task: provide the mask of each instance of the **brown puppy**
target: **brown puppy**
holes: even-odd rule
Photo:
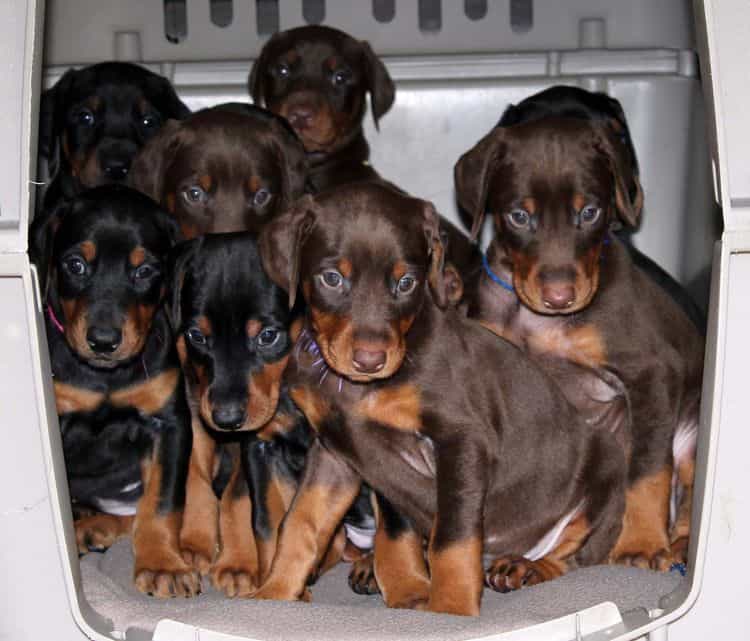
[[[488,252],[486,268],[479,285],[479,296],[471,313],[497,333],[537,355],[555,355],[594,369],[613,372],[623,381],[631,403],[632,419],[627,506],[622,535],[610,557],[614,561],[667,570],[674,560],[685,561],[704,346],[697,327],[655,281],[635,266],[628,249],[608,231],[615,222],[635,227],[641,206],[633,197],[633,165],[616,131],[606,123],[576,119],[547,118],[506,128],[496,127],[456,164],[456,187],[460,204],[473,215],[476,230],[487,210],[494,218],[496,234]],[[680,504],[670,536],[670,494],[673,487],[687,490],[676,498]]]
[[[306,580],[364,479],[386,501],[379,503],[379,527],[375,547],[375,575],[389,607],[420,607],[434,611],[476,615],[479,611],[483,580],[482,553],[497,557],[484,578],[490,586],[504,591],[556,577],[572,567],[604,560],[619,534],[624,502],[625,460],[611,433],[589,428],[552,383],[523,353],[448,307],[442,271],[444,254],[437,215],[430,204],[376,184],[346,187],[304,200],[261,231],[260,244],[265,269],[276,283],[289,291],[292,304],[298,281],[309,308],[306,331],[315,343],[328,369],[321,375],[317,352],[301,351],[288,371],[291,396],[316,430],[319,438],[310,451],[301,486],[287,515],[270,575],[255,597],[293,599],[302,595]],[[560,533],[539,548],[536,544],[557,525]],[[421,545],[428,538],[428,572]]]
[[[131,180],[133,186],[158,201],[175,216],[186,239],[205,233],[245,231],[258,231],[263,224],[287,207],[303,193],[306,176],[306,162],[303,148],[285,121],[260,108],[234,103],[203,110],[182,121],[169,121],[138,155],[132,167]]]
[[[370,94],[372,116],[376,124],[394,103],[395,87],[384,64],[374,53],[367,42],[359,41],[336,29],[320,26],[306,26],[277,33],[267,42],[253,66],[249,78],[249,90],[254,102],[287,119],[303,143],[310,162],[310,183],[317,191],[348,182],[377,179],[378,175],[368,164],[369,148],[361,127],[366,109],[366,94]]]

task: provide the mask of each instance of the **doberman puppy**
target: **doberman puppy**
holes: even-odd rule
[[[285,120],[261,108],[237,103],[229,103],[200,111],[180,122],[170,122],[148,143],[135,160],[131,180],[132,185],[161,203],[178,220],[184,237],[189,239],[201,234],[241,231],[258,231],[262,225],[289,206],[304,190],[307,173],[307,163],[302,145]]]
[[[369,147],[363,133],[362,125],[366,109],[366,98],[369,91],[371,112],[376,125],[392,106],[395,98],[395,86],[383,62],[376,56],[367,42],[359,41],[336,29],[322,26],[305,26],[277,33],[266,43],[250,71],[249,90],[253,100],[287,119],[304,145],[309,161],[309,183],[314,193],[349,183],[372,182],[386,182],[369,163]],[[441,229],[445,237],[447,252],[449,296],[455,304],[473,288],[481,270],[481,256],[475,244],[470,242],[462,232],[446,219],[441,218]]]
[[[298,311],[287,307],[288,295],[265,276],[253,234],[211,234],[185,243],[175,249],[170,317],[177,334],[177,348],[187,382],[187,393],[193,420],[193,451],[190,464],[184,525],[181,537],[183,551],[196,568],[211,575],[215,586],[230,596],[249,594],[268,573],[274,555],[279,526],[292,500],[314,432],[289,397],[282,376],[302,323]],[[215,495],[217,462],[233,458],[229,482],[218,500]],[[343,537],[339,537],[322,568],[340,559]],[[214,561],[217,546],[222,550]]]
[[[699,328],[652,273],[640,269],[630,250],[609,230],[616,225],[637,226],[642,201],[631,147],[623,142],[622,127],[606,119],[552,116],[494,129],[458,161],[455,170],[457,196],[462,207],[473,215],[475,231],[488,211],[494,218],[495,236],[488,251],[475,305],[469,311],[494,331],[536,355],[556,355],[599,371],[609,371],[622,380],[628,393],[631,412],[627,505],[621,537],[610,556],[612,561],[664,570],[686,558],[704,345]]]
[[[84,189],[107,183],[123,183],[127,178],[133,159],[137,152],[160,128],[168,119],[181,119],[190,114],[189,110],[180,100],[167,79],[134,64],[115,62],[106,62],[79,69],[69,69],[53,87],[43,93],[40,108],[40,154],[47,162],[48,174],[52,182],[45,196],[45,209],[49,210],[61,197],[70,198]]]
[[[362,184],[300,200],[293,209],[263,229],[260,236],[261,256],[271,278],[290,293],[290,307],[299,283],[309,310],[306,328],[331,374],[322,381],[316,353],[301,352],[288,368],[290,394],[317,432],[299,489],[284,522],[271,573],[255,598],[296,599],[303,591],[306,577],[323,552],[363,479],[385,500],[378,502],[379,519],[375,545],[375,573],[387,605],[469,615],[479,614],[483,578],[482,553],[496,557],[485,578],[490,585],[506,590],[552,578],[575,566],[603,561],[620,531],[624,501],[625,460],[611,433],[588,428],[552,382],[521,351],[448,306],[442,272],[444,255],[438,217],[431,205],[376,184]],[[429,574],[421,545],[427,537]],[[543,536],[557,526],[558,535]]]
[[[116,184],[93,188],[60,205],[32,230],[37,256],[50,258],[36,261],[45,284],[46,326],[56,398],[71,495],[76,511],[93,508],[97,513],[75,520],[79,552],[108,547],[117,537],[132,535],[135,558],[134,577],[137,590],[161,597],[195,595],[200,587],[199,577],[182,559],[178,543],[185,498],[185,488],[191,444],[190,417],[178,361],[166,318],[160,306],[165,290],[166,258],[177,233],[176,225],[153,201],[134,191]]]

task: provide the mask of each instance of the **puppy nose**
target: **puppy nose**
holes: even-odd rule
[[[120,329],[114,328],[98,327],[94,326],[89,328],[87,332],[87,342],[92,351],[101,354],[108,354],[114,352],[120,346],[122,339],[122,334]]]
[[[358,372],[365,373],[375,373],[383,369],[386,361],[386,351],[373,351],[362,349],[355,349],[353,355],[353,363],[354,367]]]
[[[542,290],[542,298],[544,306],[550,309],[561,310],[568,308],[573,305],[575,298],[575,291],[573,285],[563,284],[557,285],[545,285]]]
[[[213,422],[221,429],[226,430],[235,430],[239,428],[244,424],[246,416],[244,408],[241,404],[233,403],[227,403],[220,406],[214,406],[212,413]]]
[[[311,127],[314,114],[314,110],[311,106],[305,105],[295,105],[289,110],[287,118],[289,122],[294,129],[306,129]]]
[[[127,177],[131,162],[131,158],[109,158],[102,163],[104,172],[108,179],[115,181],[122,181]]]

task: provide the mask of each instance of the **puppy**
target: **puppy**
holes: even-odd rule
[[[271,573],[254,597],[296,599],[303,593],[306,576],[323,553],[338,521],[356,496],[362,478],[382,497],[375,547],[375,571],[386,605],[468,615],[479,614],[483,577],[482,554],[496,557],[484,577],[490,586],[507,590],[559,576],[573,566],[604,561],[620,530],[624,500],[625,460],[611,433],[590,429],[553,384],[522,352],[449,307],[442,275],[444,253],[437,215],[431,205],[374,184],[363,183],[305,199],[261,232],[260,245],[265,267],[273,280],[289,292],[292,306],[298,281],[309,309],[306,327],[331,373],[322,381],[315,354],[300,353],[289,371],[290,394],[317,432],[297,495],[286,518]],[[534,545],[558,524],[558,534],[543,547]],[[422,548],[422,539],[428,539],[427,570]],[[383,514],[383,506],[393,506],[395,514]]]
[[[45,283],[46,326],[57,406],[71,495],[76,511],[94,508],[95,514],[75,521],[79,552],[104,549],[120,536],[132,535],[135,559],[134,576],[137,590],[160,597],[195,595],[200,589],[199,577],[182,559],[178,543],[185,498],[185,488],[191,444],[190,417],[176,353],[165,316],[160,306],[165,290],[166,258],[177,233],[176,225],[152,200],[127,188],[113,185],[94,188],[63,204],[32,230],[37,253],[50,259],[38,263]]]
[[[462,206],[473,214],[475,231],[488,211],[493,217],[496,234],[489,248],[475,306],[469,311],[490,328],[538,357],[554,355],[598,371],[614,372],[624,383],[631,409],[627,505],[622,534],[610,557],[612,561],[665,570],[675,561],[684,562],[687,549],[704,346],[702,334],[681,307],[654,280],[635,265],[630,252],[609,230],[615,225],[637,226],[641,203],[632,155],[616,126],[598,119],[548,117],[507,127],[497,127],[458,160],[455,170],[457,195]]]
[[[69,69],[53,87],[43,93],[41,98],[39,132],[39,154],[46,162],[50,185],[44,198],[45,210],[54,205],[59,198],[71,198],[84,189],[108,183],[125,183],[135,154],[161,127],[168,119],[181,119],[190,114],[189,110],[180,100],[168,80],[141,67],[130,63],[106,62],[79,69]]]
[[[263,224],[285,209],[303,193],[307,172],[307,165],[303,147],[285,121],[262,109],[237,103],[203,110],[180,122],[169,122],[142,150],[133,165],[131,185],[160,202],[176,218],[186,240],[205,233],[244,231],[258,231]]]

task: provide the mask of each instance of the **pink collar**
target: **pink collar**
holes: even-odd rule
[[[47,314],[49,318],[52,323],[60,333],[64,333],[64,328],[61,322],[59,321],[50,305],[47,305],[46,308]]]

